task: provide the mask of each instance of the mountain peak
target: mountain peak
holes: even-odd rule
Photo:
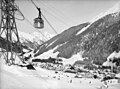
[[[116,13],[120,12],[120,2],[119,2],[116,4],[111,8],[106,11],[101,13],[91,20],[90,22],[94,22],[103,17],[109,14]]]
[[[107,14],[113,13],[120,12],[120,2],[118,2],[118,3],[113,6],[113,7],[106,11]]]
[[[119,31],[120,23],[119,25],[120,18],[119,20],[120,14],[119,16],[120,10],[120,3],[117,3],[117,4],[105,12],[100,14],[98,17],[93,20],[88,24],[81,24],[77,26],[71,27],[71,28],[66,30],[60,34],[52,38],[38,47],[35,51],[35,57],[43,58],[47,57],[47,58],[51,56],[52,57],[54,57],[64,59],[69,59],[64,61],[62,61],[67,63],[68,60],[73,63],[77,59],[82,59],[82,57],[85,58],[89,59],[89,61],[94,60],[94,62],[98,64],[102,64],[103,61],[106,60],[107,56],[118,47],[120,48],[118,45],[120,45]],[[83,53],[80,53],[81,52]]]

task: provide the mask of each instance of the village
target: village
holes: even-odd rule
[[[115,51],[110,55],[109,55],[106,62],[105,62],[101,65],[96,65],[92,63],[87,63],[87,65],[81,61],[76,61],[75,63],[71,64],[64,64],[62,60],[63,59],[56,59],[51,57],[48,59],[40,59],[30,58],[30,56],[26,57],[25,58],[25,59],[28,58],[27,61],[28,62],[28,60],[32,60],[32,62],[30,62],[24,65],[25,66],[21,65],[19,66],[24,67],[25,67],[30,70],[36,70],[36,66],[38,68],[42,68],[42,69],[51,71],[54,74],[52,75],[42,75],[45,77],[54,79],[59,80],[63,80],[64,78],[68,78],[65,81],[68,83],[72,83],[76,81],[76,80],[80,82],[81,84],[84,78],[86,80],[88,84],[92,84],[94,82],[93,79],[98,81],[99,79],[99,83],[100,82],[104,84],[98,88],[103,89],[105,88],[106,89],[110,86],[115,84],[119,84],[120,82],[120,66],[118,66],[119,64],[120,51]],[[32,54],[27,53],[30,55]]]

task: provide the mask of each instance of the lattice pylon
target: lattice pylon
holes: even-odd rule
[[[14,63],[14,59],[15,60],[13,56],[14,56],[14,53],[16,53],[14,48],[14,52],[13,50],[13,45],[11,44],[15,43],[13,42],[20,43],[19,40],[19,38],[16,24],[15,19],[15,13],[17,10],[14,5],[14,1],[16,0],[1,0],[1,16],[0,31],[0,37],[4,38],[6,40],[6,44],[4,45],[3,45],[5,49],[4,50],[2,46],[3,55],[4,54],[6,58],[6,63]],[[14,41],[13,39],[14,37]]]

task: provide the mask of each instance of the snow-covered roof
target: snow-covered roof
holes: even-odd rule
[[[115,63],[114,63],[107,61],[103,63],[103,66],[115,66]]]
[[[60,59],[63,59],[63,63],[64,65],[69,64],[73,64],[77,61],[79,60],[83,60],[82,55],[83,54],[78,53],[76,54],[74,54],[71,58],[67,59],[63,58]]]
[[[107,58],[108,62],[110,60],[108,59],[113,59],[115,57],[116,58],[120,58],[120,51],[118,52],[114,51],[114,52],[110,54]]]

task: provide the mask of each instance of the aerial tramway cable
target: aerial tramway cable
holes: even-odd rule
[[[66,25],[70,25],[64,21],[66,19],[64,14],[60,12],[57,8],[52,7],[51,5],[42,2],[42,1],[37,0],[39,1],[39,3],[41,3],[41,5],[44,5],[46,8],[48,13],[49,12],[54,18],[58,19],[58,21],[60,21],[62,24],[66,26]],[[61,13],[57,13],[55,11],[57,11]],[[56,17],[55,15],[59,16],[57,17],[57,18]],[[50,12],[52,12],[51,14]],[[58,17],[60,17],[59,19]],[[68,19],[70,19],[69,17]],[[63,19],[60,19],[63,18]],[[54,10],[56,10],[54,11]],[[52,8],[51,7],[52,7]],[[53,8],[53,9],[52,8]]]
[[[57,32],[47,19],[42,13],[42,15],[43,17],[53,30],[57,35],[58,33]]]
[[[39,13],[37,18],[34,19],[34,27],[40,29],[44,28],[44,21],[41,17],[41,9],[37,7],[35,3],[31,0],[31,1],[33,4],[37,9]]]
[[[36,0],[39,1],[39,3],[43,3],[41,4],[42,5],[46,6],[47,9],[49,9],[48,11],[51,11],[52,13],[57,14],[58,17],[60,17],[60,19],[63,23],[69,26],[69,24],[64,21],[65,19],[70,20],[68,21],[70,23],[74,21],[75,22],[75,20],[71,18],[70,16],[66,15],[63,13],[63,10],[56,8],[55,6],[50,4],[50,2],[49,3],[44,3],[44,1],[43,0]],[[59,12],[59,13],[58,13]],[[62,18],[62,19],[61,19]]]
[[[59,34],[57,32],[47,19],[42,13],[41,14],[46,21],[56,34]],[[32,1],[34,0],[31,0],[31,1],[36,8],[38,9],[37,5]]]
[[[30,25],[34,27],[34,26],[23,14],[17,6],[18,11],[23,18],[24,19],[15,18],[17,19],[23,21],[21,20],[26,20]],[[57,35],[57,32],[47,19],[43,14],[41,14],[46,21],[50,26]],[[47,37],[46,38],[44,34],[42,34],[42,32],[38,29],[35,30],[39,31],[40,35],[41,33],[43,37],[47,40],[48,40]],[[34,0],[31,0],[31,1],[37,9],[38,9],[37,5],[32,1]]]
[[[17,14],[15,13],[15,15],[19,15],[20,14],[22,16],[22,19],[15,17],[15,19],[22,21],[26,18],[24,17],[23,13],[20,11],[19,7],[16,5],[17,11],[19,14]],[[15,3],[16,4],[16,3]]]
[[[22,19],[20,19],[15,17],[15,19],[22,21],[25,20],[32,26],[34,27],[32,23],[25,17],[18,7],[17,8],[17,9],[19,13],[19,14],[16,15],[21,15],[22,17]],[[48,40],[47,37],[46,38],[44,34],[42,34],[42,32],[40,30],[36,29],[45,39],[46,40]]]
[[[36,29],[40,34],[42,34],[43,37],[47,40],[48,40],[46,36],[45,38],[45,36],[40,30]],[[34,27],[33,25],[25,16],[25,19],[30,25]],[[34,28],[34,29],[35,29],[36,28]]]
[[[38,0],[40,4],[41,3],[41,5],[43,5],[44,7],[42,9],[49,14],[54,17],[53,19],[55,19],[58,20],[60,23],[62,23],[62,25],[65,25],[65,26],[69,24],[65,23],[64,19],[65,20],[65,18],[63,18],[64,17],[63,15],[57,14],[58,17],[56,17],[55,13],[56,14],[55,11],[52,10],[50,7],[49,8],[48,5],[42,2],[43,2]],[[44,7],[46,7],[46,9],[44,9]],[[59,19],[58,17],[60,17]],[[61,19],[62,17],[63,19]],[[48,9],[46,10],[46,9]],[[51,13],[51,12],[53,12]],[[57,10],[58,11],[58,10]],[[63,16],[63,17],[62,16]]]
[[[33,25],[24,15],[24,20],[26,20],[30,25],[34,27]],[[41,35],[42,33],[42,36],[47,40],[49,40],[45,37],[44,33],[43,35],[42,32],[40,30],[36,29]],[[21,11],[21,13],[22,13],[22,12]],[[36,28],[34,28],[34,29],[35,29]]]

